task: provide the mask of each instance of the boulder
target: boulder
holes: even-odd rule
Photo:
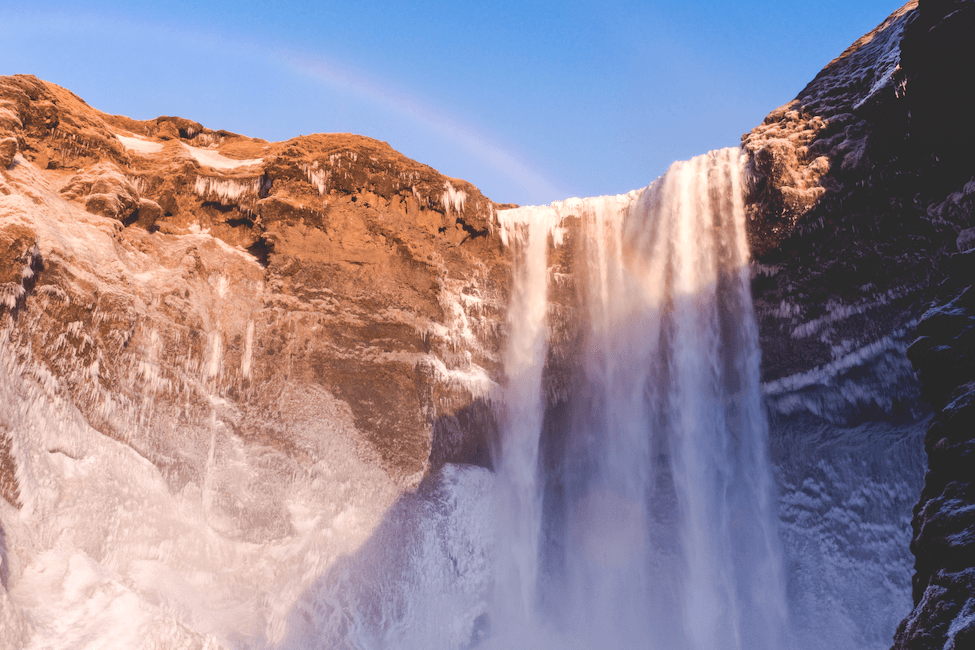
[[[0,139],[0,169],[6,169],[12,164],[15,156],[18,152],[18,143],[16,138],[12,137],[7,137]]]

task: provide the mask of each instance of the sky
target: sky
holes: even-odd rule
[[[0,4],[0,74],[30,73],[71,90],[100,111],[142,119],[174,114],[220,129],[275,141],[316,132],[351,132],[386,141],[397,150],[450,176],[470,181],[497,203],[542,204],[569,197],[617,194],[646,186],[675,161],[739,143],[741,135],[760,123],[768,112],[794,98],[822,67],[900,6],[899,0],[818,1],[742,0],[735,2],[606,0],[601,2],[508,0],[490,2],[278,0],[120,1],[35,0]]]

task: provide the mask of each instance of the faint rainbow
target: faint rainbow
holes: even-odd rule
[[[140,39],[157,38],[168,47],[178,44],[187,51],[205,52],[211,49],[273,64],[284,70],[304,76],[333,89],[354,94],[391,113],[408,119],[469,153],[471,157],[524,191],[534,200],[540,198],[544,202],[565,198],[567,194],[548,176],[495,138],[484,133],[479,128],[393,84],[371,76],[363,71],[322,57],[288,51],[211,32],[206,32],[183,25],[156,23],[144,20],[61,10],[45,14],[17,5],[0,10],[7,27],[30,32],[47,29],[58,29],[71,35],[92,37],[98,31],[112,42],[137,34]]]
[[[323,57],[293,52],[239,39],[232,39],[225,35],[188,27],[184,24],[176,25],[88,12],[82,13],[61,10],[45,14],[20,6],[0,8],[0,15],[8,27],[29,32],[52,29],[76,36],[92,37],[100,31],[110,43],[135,35],[142,41],[154,37],[170,48],[177,44],[186,51],[206,52],[215,50],[268,63],[336,90],[354,94],[388,112],[408,119],[469,153],[471,157],[524,191],[533,200],[548,202],[567,197],[566,193],[548,176],[505,145],[468,123],[403,89],[359,70]]]
[[[492,138],[479,131],[474,125],[465,123],[454,116],[429,104],[402,90],[396,89],[392,84],[380,82],[357,70],[318,59],[313,59],[297,55],[276,55],[277,60],[294,71],[304,74],[330,86],[350,89],[393,112],[412,119],[444,138],[459,145],[475,158],[506,177],[533,196],[549,197],[549,202],[566,196],[551,179]]]

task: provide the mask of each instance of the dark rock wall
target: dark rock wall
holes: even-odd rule
[[[898,650],[919,650],[975,647],[975,285],[975,248],[955,254],[952,271],[943,288],[948,297],[925,313],[916,330],[917,338],[907,352],[922,382],[924,396],[938,410],[925,438],[928,468],[921,497],[914,510],[912,551],[916,559],[913,581],[914,611],[900,624],[893,647]]]
[[[925,456],[922,442],[931,414],[929,403],[922,397],[922,386],[906,355],[920,317],[940,294],[947,301],[940,283],[964,256],[955,256],[959,235],[975,225],[975,171],[972,109],[975,89],[975,2],[911,1],[837,57],[793,101],[769,114],[764,123],[742,138],[750,158],[749,239],[754,253],[754,283],[773,458],[779,470],[784,531],[792,565],[793,595],[821,589],[831,598],[807,603],[799,611],[811,610],[833,600],[835,608],[818,616],[835,621],[828,630],[805,630],[820,642],[835,636],[836,648],[882,645],[910,603],[903,601],[911,558],[904,552],[911,535],[911,504],[921,490]],[[931,529],[912,548],[917,556],[914,603],[927,592],[930,612],[937,609],[935,591],[924,592],[944,548],[926,541],[938,535]],[[923,397],[930,397],[929,381],[954,388],[958,381],[956,347],[931,343],[932,359],[927,373],[922,368]],[[952,611],[940,610],[942,623],[965,613],[957,597]],[[964,416],[938,414],[933,430]],[[912,618],[910,629],[923,630],[929,624]],[[952,578],[956,595],[968,587]],[[799,618],[800,629],[816,617]],[[871,632],[865,622],[882,620]]]
[[[920,96],[930,76],[941,77],[949,63],[917,52],[932,49],[917,43],[921,31],[929,42],[941,42],[936,32],[957,29],[964,12],[951,14],[950,3],[937,3],[944,25],[928,33],[927,22],[939,22],[910,2],[827,66],[794,101],[771,113],[763,124],[742,139],[751,156],[752,182],[750,230],[756,264],[756,307],[762,331],[765,379],[773,381],[839,363],[846,356],[869,347],[894,349],[902,356],[915,321],[933,296],[933,290],[947,271],[947,258],[959,230],[968,227],[975,193],[971,161],[943,158],[929,135],[934,130],[947,128],[943,114],[935,115],[928,100]],[[970,119],[961,108],[972,85],[957,83],[935,104],[959,107],[951,116],[961,139],[970,128]],[[903,408],[915,408],[904,402],[915,398],[890,387]]]

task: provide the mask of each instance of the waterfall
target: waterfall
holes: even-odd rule
[[[255,413],[208,392],[196,428],[144,429],[185,440],[185,466],[201,471],[177,486],[131,444],[97,430],[71,400],[61,377],[23,356],[9,326],[0,331],[0,448],[15,461],[20,510],[0,500],[0,647],[183,647],[187,648],[405,650],[595,649],[706,650],[883,650],[910,601],[910,517],[922,481],[925,420],[838,425],[787,409],[807,396],[776,387],[771,445],[759,377],[758,334],[751,301],[740,151],[727,149],[676,164],[649,187],[620,196],[580,199],[498,212],[500,235],[513,257],[513,279],[506,328],[505,376],[491,398],[499,436],[492,469],[448,463],[406,491],[362,451],[352,410],[325,391],[282,382],[289,430],[308,445],[308,465],[294,464],[264,444],[242,444],[233,430]],[[170,389],[158,373],[163,340],[153,328],[137,368],[143,406],[159,423],[156,396]],[[109,251],[111,235],[83,228],[52,208],[78,241]],[[250,373],[255,318],[248,311],[240,329],[243,375]],[[214,353],[188,366],[206,389]],[[81,386],[101,391],[95,363],[74,376]],[[127,411],[106,411],[102,414],[122,432]],[[68,332],[87,334],[80,320]]]
[[[675,164],[651,187],[622,196],[570,201],[500,213],[506,236],[517,251],[502,437],[498,460],[499,503],[492,640],[499,647],[633,647],[705,650],[779,648],[785,644],[787,606],[765,419],[761,404],[758,339],[751,301],[742,188],[742,159],[737,149],[726,149]],[[577,373],[567,396],[548,396],[544,383],[548,251],[562,239],[564,220],[573,215],[581,221],[573,257],[582,341]],[[562,402],[561,417],[554,416],[551,401]]]

